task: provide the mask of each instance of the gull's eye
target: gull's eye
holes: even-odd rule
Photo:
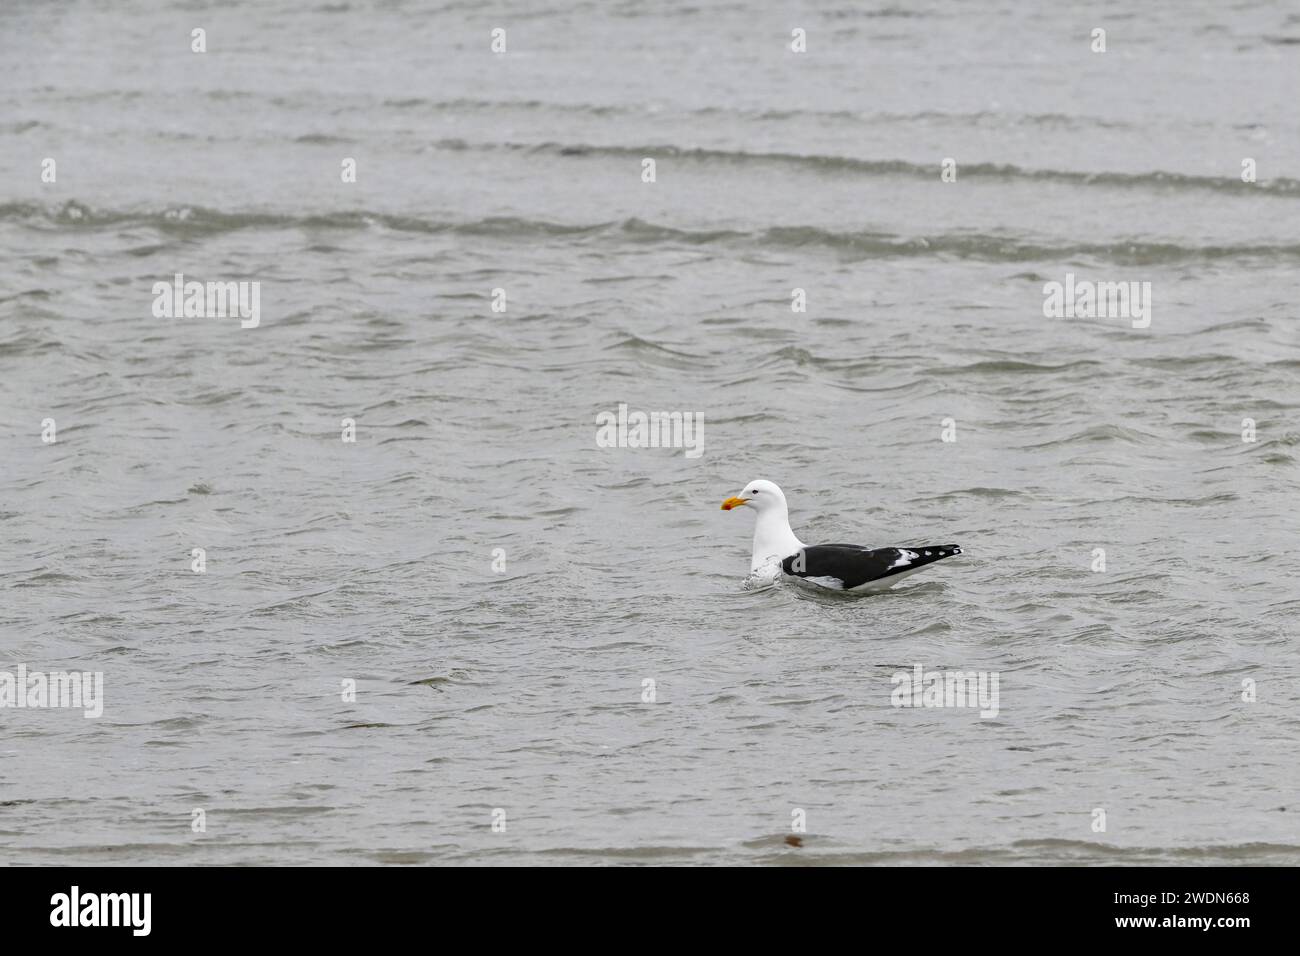
[[[750,493],[755,495],[759,493],[761,489],[755,489]]]

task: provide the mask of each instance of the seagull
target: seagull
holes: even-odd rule
[[[744,506],[757,510],[750,576],[755,582],[772,583],[781,572],[825,589],[856,593],[871,593],[885,590],[931,563],[963,552],[958,545],[934,545],[873,549],[847,544],[804,545],[790,528],[786,496],[772,481],[756,480],[750,482],[739,494],[724,501],[720,509],[728,511]]]

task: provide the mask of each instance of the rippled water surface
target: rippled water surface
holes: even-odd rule
[[[103,671],[105,711],[0,709],[0,861],[12,863],[1300,863],[1296,550],[1300,387],[1300,16],[1289,3],[1102,5],[1076,12],[1034,3],[780,4],[11,3],[0,18],[0,669]],[[958,542],[965,551],[877,598],[841,599],[788,588],[744,591],[753,515],[717,507],[754,477],[782,485],[800,538],[880,545]],[[997,672],[1000,713],[891,707],[891,675],[914,668]],[[619,405],[704,415],[704,450],[597,448],[596,416]],[[1078,278],[1152,283],[1152,321],[1043,317],[1044,283]],[[153,282],[259,280],[262,319],[153,317]],[[786,845],[795,809],[808,817],[801,848]],[[789,52],[792,28],[807,29],[808,53]],[[507,30],[506,54],[489,52],[492,28]],[[1107,53],[1090,51],[1092,28],[1107,28]],[[193,28],[207,29],[207,53],[190,52]]]

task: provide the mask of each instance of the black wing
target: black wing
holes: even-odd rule
[[[851,589],[875,580],[919,568],[944,558],[962,553],[959,546],[954,545],[902,547],[871,550],[859,546],[844,544],[828,544],[807,547],[782,561],[782,568],[786,574],[806,578],[827,578],[839,581],[842,589]]]

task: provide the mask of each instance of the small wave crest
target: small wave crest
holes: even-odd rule
[[[517,217],[488,217],[461,222],[377,212],[347,211],[300,215],[285,212],[219,211],[196,206],[178,206],[142,211],[97,210],[73,200],[56,209],[32,202],[0,203],[0,223],[15,223],[38,229],[152,228],[162,234],[184,236],[227,233],[247,229],[278,230],[387,230],[430,234],[445,233],[520,241],[560,238],[579,242],[594,238],[613,244],[703,246],[716,245],[752,249],[787,251],[806,248],[821,249],[852,260],[899,258],[944,258],[993,262],[1054,262],[1083,258],[1128,265],[1174,264],[1185,262],[1254,259],[1267,262],[1300,260],[1300,243],[1265,243],[1201,245],[1121,239],[1109,242],[1079,242],[1002,234],[963,232],[922,236],[909,236],[871,231],[843,231],[814,226],[785,226],[746,230],[724,229],[698,230],[651,223],[637,218],[597,223],[566,223]]]

